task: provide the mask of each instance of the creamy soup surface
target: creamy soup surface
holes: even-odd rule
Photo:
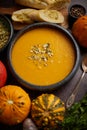
[[[60,31],[54,29],[48,28],[38,28],[27,32],[20,37],[16,42],[12,50],[12,54],[11,58],[12,62],[12,65],[15,71],[20,77],[26,81],[31,83],[32,84],[38,85],[42,86],[49,85],[53,84],[62,80],[70,73],[74,65],[75,61],[75,51],[73,45],[72,45],[70,40]]]

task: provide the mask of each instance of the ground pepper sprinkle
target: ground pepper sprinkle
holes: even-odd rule
[[[76,5],[74,7],[73,5],[70,11],[71,16],[76,17],[77,18],[82,16],[85,15],[85,10],[82,6]]]

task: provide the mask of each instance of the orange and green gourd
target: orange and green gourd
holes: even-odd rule
[[[39,96],[35,99],[33,99],[31,107],[31,116],[33,120],[38,127],[39,128],[43,128],[45,130],[50,130],[54,128],[54,129],[57,128],[58,128],[59,124],[62,123],[62,122],[64,118],[65,110],[65,106],[63,101],[58,97],[52,94],[43,94]]]

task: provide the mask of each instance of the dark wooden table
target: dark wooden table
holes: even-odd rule
[[[52,93],[53,93],[58,96],[59,96],[65,103],[67,99],[73,90],[79,79],[82,73],[81,65],[81,61],[78,69],[76,73],[72,79],[66,84],[62,86],[55,91],[51,92]],[[19,85],[19,83],[14,79],[9,70],[7,64],[7,48],[3,51],[5,52],[0,53],[0,60],[2,60],[5,64],[7,68],[8,76],[7,84],[15,84]],[[75,102],[77,102],[82,99],[82,98],[87,92],[87,74],[86,74],[80,85],[80,87],[76,96]],[[0,124],[0,130],[4,129],[7,130],[22,130],[22,124],[15,126],[9,126],[11,127],[3,125]],[[0,7],[10,7],[14,5],[14,1],[12,0],[0,0]],[[43,92],[38,92],[30,90],[28,90],[25,88],[24,88],[30,95],[31,99],[35,98],[36,97],[42,93]],[[71,4],[78,3],[83,4],[87,9],[87,0],[72,0],[71,3]],[[85,54],[87,53],[87,49],[85,49],[80,46],[79,46],[81,54],[81,60],[84,55]],[[48,93],[50,93],[49,91]]]

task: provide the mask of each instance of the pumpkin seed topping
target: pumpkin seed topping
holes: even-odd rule
[[[42,67],[46,67],[48,65],[48,61],[50,61],[50,63],[53,63],[52,56],[53,58],[53,51],[52,51],[50,43],[44,43],[46,44],[41,44],[43,45],[39,44],[35,45],[31,47],[30,51],[31,55],[27,58],[30,59],[32,62],[33,60],[33,62],[40,70]]]

